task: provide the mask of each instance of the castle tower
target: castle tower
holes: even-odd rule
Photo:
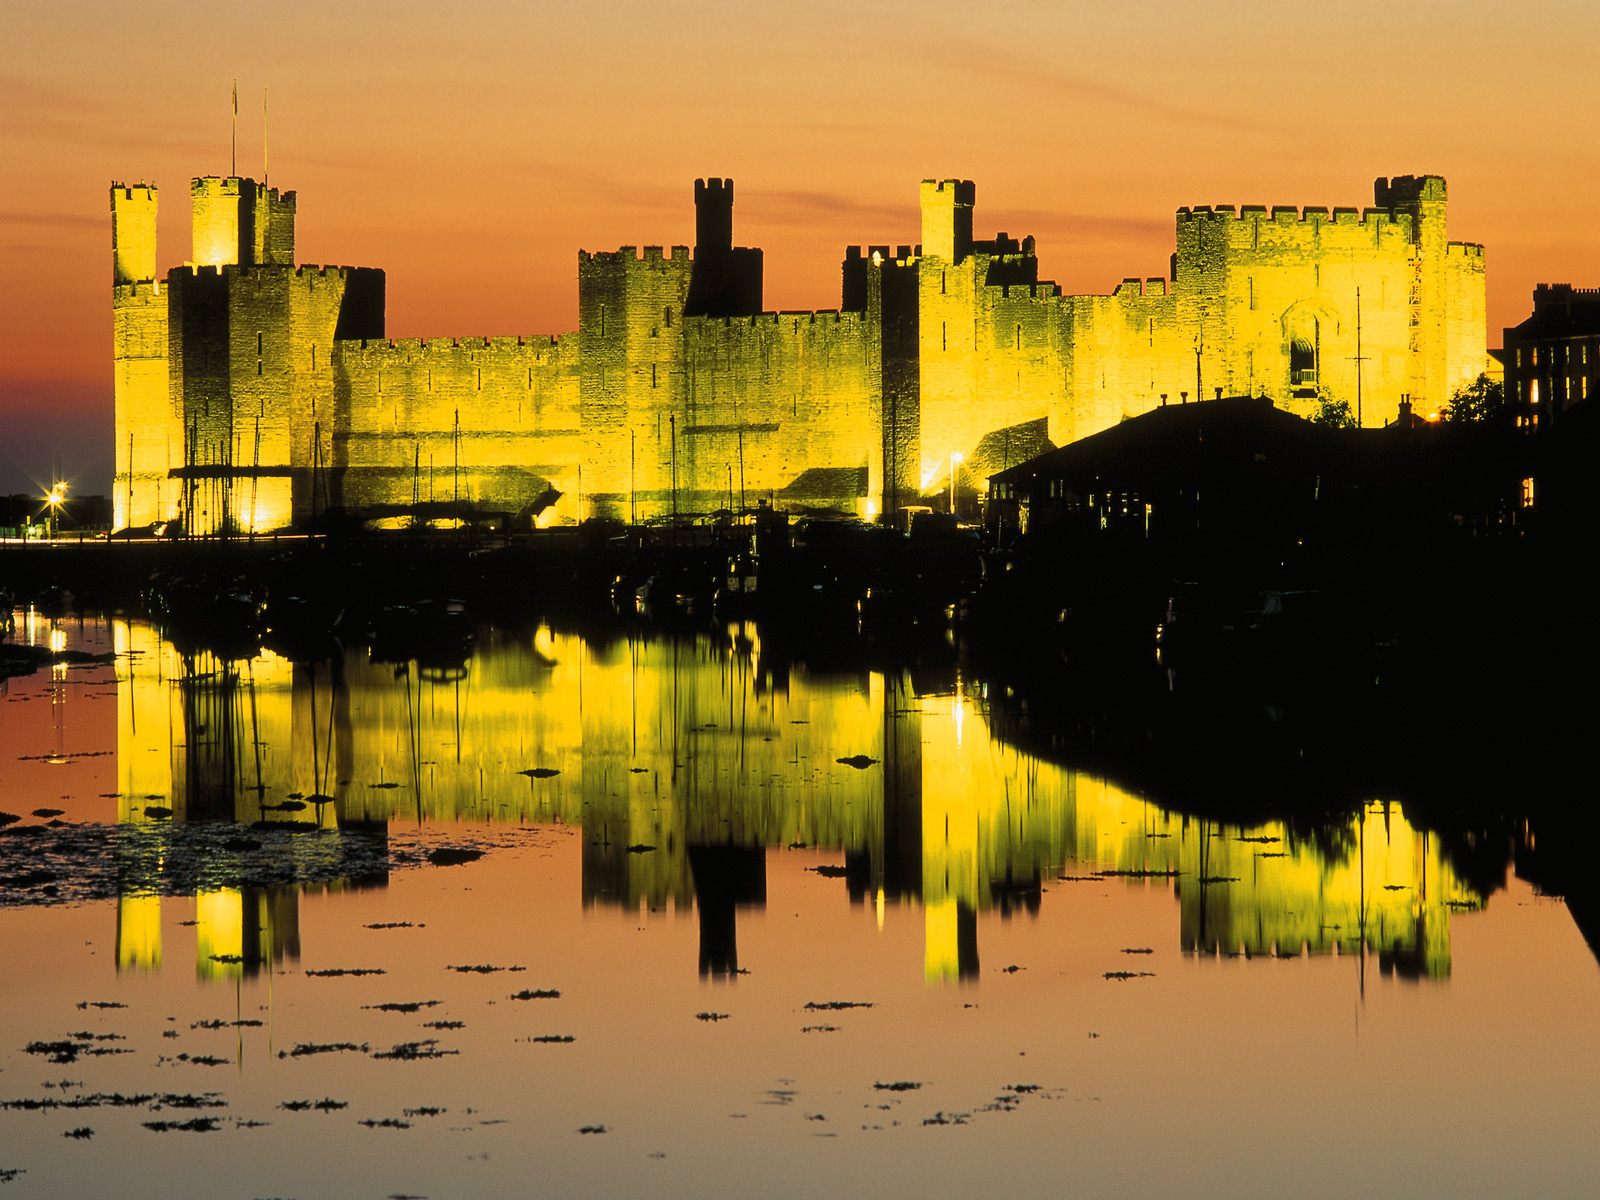
[[[237,177],[202,177],[191,180],[192,230],[191,260],[194,265],[218,267],[250,261],[255,243],[254,220],[256,214],[253,183]]]
[[[1443,177],[1427,175],[1377,179],[1374,184],[1375,205],[1410,216],[1412,233],[1409,327],[1410,394],[1424,404],[1427,411],[1438,411],[1448,399],[1446,352],[1446,220],[1447,188]]]
[[[958,467],[956,456],[970,452],[984,428],[977,403],[977,310],[984,280],[978,276],[972,236],[975,187],[971,180],[924,180],[921,184],[922,249],[918,272],[920,441],[916,471],[919,490],[923,490]]]
[[[181,458],[181,429],[174,417],[168,389],[168,300],[156,269],[157,187],[143,183],[127,186],[115,183],[110,190],[113,262],[113,319],[115,472],[113,490],[113,528],[147,526],[176,516],[177,491],[168,474]]]
[[[710,178],[695,181],[696,237],[692,280],[684,311],[686,315],[725,316],[748,316],[761,312],[763,296],[763,256],[759,249],[734,247],[732,241],[733,180]]]
[[[255,189],[255,204],[253,262],[260,265],[293,266],[295,262],[295,230],[297,194],[293,192],[280,193],[263,185]]]
[[[921,199],[922,254],[924,258],[935,258],[952,265],[960,263],[971,253],[973,242],[973,211],[975,200],[975,186],[971,180],[928,180],[921,182]]]
[[[114,285],[153,281],[156,277],[156,248],[158,197],[156,186],[141,183],[125,187],[118,184],[111,189],[111,199]]]
[[[694,190],[696,217],[696,235],[695,254],[696,258],[732,251],[732,212],[734,196],[733,180],[729,179],[696,179]]]
[[[282,193],[243,177],[201,177],[191,180],[192,228],[192,261],[196,266],[255,265],[293,266],[297,193]]]

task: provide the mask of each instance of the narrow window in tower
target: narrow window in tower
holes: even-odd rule
[[[263,353],[263,336],[262,332],[258,331],[257,340],[257,352],[259,358]]]
[[[531,365],[527,369],[527,379],[526,384],[527,390],[531,390],[533,385],[533,371]]]
[[[1247,277],[1248,293],[1248,306],[1251,311],[1256,310],[1257,307],[1253,276]]]
[[[258,357],[257,364],[257,374],[259,378],[263,373],[263,367],[262,360]]]
[[[1021,348],[1021,339],[1022,327],[1020,323],[1016,325],[1015,336],[1015,348],[1020,351]]]
[[[651,387],[655,389],[658,385],[657,364],[652,363],[650,368],[651,374]]]
[[[476,368],[475,373],[475,384],[477,392],[482,390],[482,375],[481,366]]]
[[[672,313],[670,307],[665,307],[663,311],[663,322],[665,327],[671,328],[672,322]]]
[[[947,323],[942,321],[941,324],[941,350],[948,350],[947,335]]]
[[[946,294],[946,272],[942,270],[941,273],[941,295]]]
[[[1149,319],[1148,338],[1148,342],[1149,346],[1153,347],[1154,341],[1154,333],[1155,321],[1154,317]]]
[[[316,368],[316,347],[314,343],[310,346],[310,362],[311,368],[314,372]]]

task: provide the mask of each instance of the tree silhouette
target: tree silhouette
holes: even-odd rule
[[[1456,424],[1484,422],[1500,418],[1506,412],[1503,382],[1481,373],[1475,380],[1455,390],[1442,413],[1443,420]]]

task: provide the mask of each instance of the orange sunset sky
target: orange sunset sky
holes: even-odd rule
[[[844,245],[919,240],[916,182],[927,175],[975,179],[979,233],[1036,234],[1042,273],[1070,291],[1107,292],[1124,276],[1165,274],[1176,206],[1201,203],[1368,205],[1376,175],[1439,172],[1450,181],[1450,236],[1487,245],[1490,345],[1526,314],[1535,281],[1600,285],[1600,156],[1589,128],[1600,101],[1600,6],[1588,0],[1374,2],[1003,0],[979,6],[948,3],[520,3],[492,0],[245,4],[13,0],[0,14],[0,492],[29,489],[59,462],[81,491],[107,489],[112,455],[108,184],[148,180],[162,188],[161,266],[189,257],[187,179],[228,172],[231,81],[239,79],[239,173],[261,175],[263,87],[270,91],[270,181],[299,193],[299,260],[386,268],[391,336],[560,333],[576,326],[576,251],[693,240],[692,179],[717,174],[737,180],[736,241],[765,248],[768,307],[836,307]]]

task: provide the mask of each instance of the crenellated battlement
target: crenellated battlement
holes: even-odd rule
[[[532,351],[539,355],[559,348],[564,341],[576,336],[570,333],[563,335],[510,335],[456,338],[444,337],[432,338],[352,339],[336,341],[335,345],[343,354],[359,353],[365,362],[384,357],[459,357],[464,351],[469,357],[482,351],[492,355]]]
[[[336,264],[252,264],[224,264],[220,266],[184,264],[192,270],[224,271],[232,278],[245,282],[258,284],[291,276],[311,281],[313,285],[320,280],[347,280],[352,274],[380,270],[376,268]]]
[[[1373,223],[1410,226],[1411,215],[1403,210],[1336,206],[1331,211],[1326,207],[1316,206],[1298,207],[1276,205],[1272,206],[1248,204],[1237,207],[1230,205],[1180,207],[1176,212],[1176,221],[1180,226],[1189,222],[1227,222],[1268,221],[1276,225],[1321,224],[1363,226]]]
[[[158,198],[158,186],[147,183],[125,184],[121,182],[113,182],[111,186],[111,198],[114,209],[117,200],[146,202],[155,203]]]
[[[265,197],[281,204],[292,206],[297,205],[297,193],[293,190],[283,191],[258,182],[251,177],[239,176],[203,176],[191,178],[191,196],[215,196],[238,197],[246,194],[256,197]]]
[[[1058,299],[1062,293],[1060,286],[1052,281],[1038,281],[1026,283],[1011,283],[994,285],[990,290],[997,290],[1003,299],[1014,299],[1026,298],[1039,301]]]
[[[1541,302],[1562,301],[1571,298],[1600,298],[1600,287],[1592,288],[1578,287],[1569,283],[1537,283],[1534,290],[1534,298],[1536,306]]]
[[[886,261],[905,264],[920,257],[921,247],[903,244],[892,247],[887,244],[850,245],[845,248],[845,261],[850,262],[872,259],[875,255]]]
[[[1484,257],[1484,245],[1475,243],[1455,242],[1447,242],[1446,247],[1446,258],[1458,258],[1481,261]]]
[[[793,334],[803,329],[818,327],[846,329],[859,329],[865,326],[868,317],[864,313],[833,309],[821,310],[791,310],[767,311],[747,316],[689,316],[684,318],[685,329],[700,331],[723,329],[734,331],[757,330],[772,328],[781,333]]]
[[[113,289],[114,304],[121,306],[136,304],[153,304],[165,301],[165,294],[160,279],[114,284]]]
[[[1171,295],[1170,281],[1157,277],[1144,278],[1128,277],[1121,281],[1111,293],[1113,297],[1126,299],[1139,298],[1159,298]]]
[[[677,244],[667,249],[661,246],[646,246],[624,245],[613,251],[591,251],[580,249],[578,253],[580,265],[587,264],[661,263],[666,262],[688,264],[692,257],[689,247]]]

